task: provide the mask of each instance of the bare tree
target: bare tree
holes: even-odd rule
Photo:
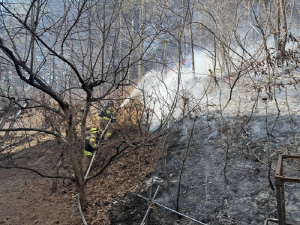
[[[86,209],[85,183],[92,178],[84,179],[84,172],[82,168],[82,160],[87,119],[93,103],[105,98],[122,86],[128,75],[129,68],[141,63],[143,56],[155,39],[158,31],[146,29],[147,24],[143,24],[144,29],[139,32],[131,27],[131,23],[123,23],[122,38],[126,37],[127,48],[119,56],[120,40],[120,20],[122,9],[118,1],[91,1],[85,0],[80,2],[60,1],[54,3],[60,10],[55,13],[52,9],[54,2],[50,0],[33,0],[30,4],[20,3],[22,7],[17,8],[14,4],[2,2],[0,3],[3,16],[0,23],[4,28],[4,34],[1,35],[0,44],[3,59],[10,65],[11,71],[15,71],[16,77],[24,83],[24,89],[34,89],[36,93],[45,93],[47,101],[42,102],[36,97],[40,95],[27,95],[20,96],[19,100],[29,100],[37,107],[42,107],[54,113],[63,121],[58,129],[50,131],[37,128],[30,128],[30,130],[42,131],[53,135],[67,145],[67,151],[71,161],[75,179],[78,185],[82,207]],[[124,143],[100,170],[93,177],[100,175],[111,162],[122,155],[130,146],[134,149],[142,145],[129,145]],[[133,60],[130,56],[140,49],[140,55]],[[47,65],[50,61],[54,62],[52,68]],[[58,68],[54,73],[53,69],[54,65]],[[17,11],[22,8],[21,12]]]

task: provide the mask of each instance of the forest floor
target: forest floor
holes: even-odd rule
[[[30,171],[18,169],[0,169],[0,224],[11,225],[53,224],[76,225],[83,224],[78,211],[76,186],[71,180],[58,180],[57,191],[53,194],[52,189],[54,179],[44,178]],[[95,224],[100,225],[110,224],[107,213],[115,200],[120,199],[126,194],[136,191],[144,182],[146,175],[152,171],[155,166],[159,156],[156,148],[143,148],[133,153],[126,156],[113,163],[106,169],[104,173],[87,183],[86,191],[89,205],[87,210],[84,214],[89,225]],[[0,165],[5,166],[12,165],[11,158],[16,166],[30,167],[49,175],[54,175],[55,167],[64,148],[54,140],[49,140],[31,147],[12,154],[12,157],[2,155],[0,158]],[[60,171],[60,175],[73,175],[65,153],[64,158],[64,163]],[[103,153],[99,159],[92,168],[91,173],[95,172],[101,163],[101,157],[106,157]],[[113,139],[102,151],[107,153],[114,143]]]

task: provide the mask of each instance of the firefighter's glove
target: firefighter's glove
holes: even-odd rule
[[[98,143],[100,139],[100,134],[98,133],[97,132],[96,143]]]
[[[102,111],[100,111],[98,115],[99,117],[103,117],[106,116],[106,113]]]

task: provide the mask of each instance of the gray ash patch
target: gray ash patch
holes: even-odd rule
[[[288,129],[275,126],[273,130],[275,136],[271,138],[269,144],[262,127],[265,122],[265,117],[256,117],[250,135],[246,135],[237,137],[238,133],[228,132],[225,136],[215,122],[211,122],[208,128],[206,118],[198,118],[196,123],[193,137],[188,145],[188,137],[191,131],[191,119],[178,125],[176,132],[170,134],[168,138],[168,148],[165,155],[160,160],[154,173],[148,176],[160,178],[161,186],[156,201],[163,205],[172,209],[176,209],[179,176],[183,157],[188,146],[190,146],[184,168],[180,186],[179,205],[178,209],[183,214],[207,224],[237,225],[262,224],[266,218],[277,218],[276,197],[275,192],[271,188],[268,180],[267,151],[270,150],[270,159],[272,164],[271,177],[271,182],[275,185],[274,175],[279,153],[285,153],[286,149],[291,149],[291,135],[287,137]],[[165,224],[192,225],[197,223],[176,214],[159,206],[155,205],[151,210],[148,216],[147,225]],[[298,221],[300,206],[296,203],[300,202],[299,185],[294,185],[287,187],[286,204],[289,218]],[[130,205],[138,211],[131,224],[140,224],[147,210],[147,201],[139,199],[141,205],[136,208],[136,203],[128,201],[125,204]],[[299,172],[294,171],[298,161],[284,167],[292,171],[292,175]],[[146,198],[150,196],[150,187],[145,187],[141,190]],[[111,221],[116,221],[112,219],[119,210],[112,209],[111,214]],[[133,216],[124,212],[122,215],[124,220]],[[227,155],[226,176],[224,176],[225,156]],[[279,126],[288,126],[287,122],[279,122]],[[155,188],[158,184],[152,184],[152,196]],[[289,119],[283,115],[282,120]],[[182,132],[178,132],[181,128]]]

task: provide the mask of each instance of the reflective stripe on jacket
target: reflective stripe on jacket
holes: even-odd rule
[[[107,120],[109,120],[111,119],[105,116],[102,117],[99,118],[102,119],[109,121]]]
[[[84,150],[84,154],[88,156],[92,156],[93,154],[94,153]]]

